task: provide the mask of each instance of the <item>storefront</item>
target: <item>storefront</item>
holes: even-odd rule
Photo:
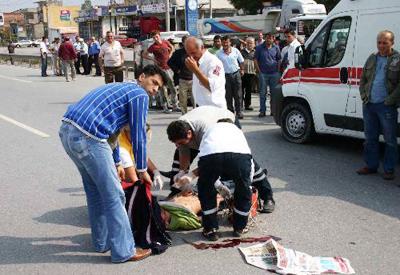
[[[103,36],[103,20],[104,16],[108,14],[108,9],[105,5],[100,7],[98,7],[79,11],[79,17],[75,19],[79,24],[79,35],[86,40],[93,36],[97,38],[97,39]]]

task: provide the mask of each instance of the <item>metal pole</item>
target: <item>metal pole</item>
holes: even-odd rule
[[[166,0],[165,7],[166,5],[165,9],[166,9],[165,13],[166,27],[166,31],[169,32],[170,30],[170,13],[169,8],[170,4],[170,0]]]
[[[209,4],[210,12],[209,10],[210,16],[210,18],[213,18],[213,11],[212,4],[212,0],[209,0]]]
[[[174,11],[175,25],[175,31],[178,31],[178,27],[177,16],[177,6],[174,6]]]

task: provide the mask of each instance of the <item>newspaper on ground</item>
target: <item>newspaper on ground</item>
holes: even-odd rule
[[[264,243],[244,248],[239,247],[239,249],[245,258],[246,262],[257,267],[275,272],[279,274],[312,275],[310,274],[354,274],[355,272],[351,266],[349,260],[339,257],[314,257],[307,254],[290,249],[284,247],[274,240],[272,239]]]

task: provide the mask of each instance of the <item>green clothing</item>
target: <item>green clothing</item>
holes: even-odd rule
[[[201,223],[198,217],[192,212],[183,208],[170,205],[160,205],[160,207],[168,212],[169,212],[170,216],[171,216],[171,220],[167,229],[172,230],[193,230],[201,228]]]
[[[388,56],[387,65],[385,71],[386,72],[385,81],[388,95],[384,100],[385,105],[395,105],[400,104],[400,53],[394,50],[393,51],[392,55]],[[365,64],[363,68],[363,72],[361,78],[360,85],[359,89],[361,98],[364,104],[370,103],[371,96],[371,92],[375,77],[377,62],[377,53],[375,53],[370,55]]]
[[[223,48],[221,47],[222,48],[211,47],[213,48],[209,48],[208,51],[214,55],[221,49]]]

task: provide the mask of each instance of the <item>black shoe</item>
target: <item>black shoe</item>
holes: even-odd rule
[[[262,118],[260,117],[266,117],[266,113],[264,112],[260,112],[258,116],[258,117]]]
[[[236,229],[234,229],[233,234],[232,232],[233,237],[239,237],[239,238],[241,237],[249,231],[247,227],[246,228],[238,230]]]
[[[238,119],[243,119],[244,117],[245,116],[241,113],[240,112],[237,116]]]
[[[217,241],[219,238],[219,234],[217,230],[218,229],[210,229],[212,230],[208,231],[203,230],[202,233],[203,237],[205,238],[209,241]]]
[[[245,107],[245,110],[251,111],[255,110],[251,107]]]
[[[260,211],[262,213],[272,213],[274,211],[275,207],[275,203],[273,199],[268,199],[270,200],[264,201],[264,204]]]

